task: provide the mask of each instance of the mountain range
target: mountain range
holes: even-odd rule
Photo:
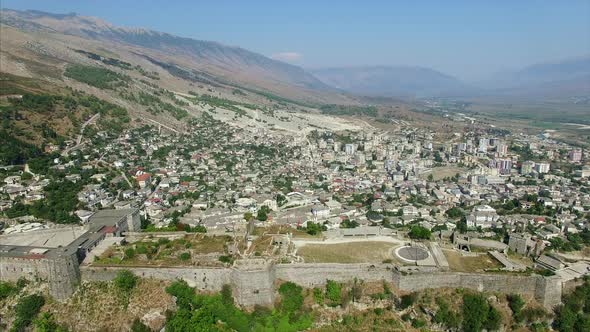
[[[22,32],[55,36],[66,36],[77,37],[75,44],[91,41],[103,44],[103,49],[118,48],[127,51],[119,56],[136,61],[140,58],[164,69],[179,78],[208,84],[247,87],[298,100],[326,103],[352,102],[355,98],[350,95],[374,97],[396,97],[409,98],[432,97],[515,96],[535,98],[544,97],[564,97],[586,95],[590,94],[590,56],[550,63],[532,65],[516,71],[500,73],[483,82],[465,82],[453,76],[428,68],[412,66],[367,66],[313,69],[308,70],[235,46],[228,46],[217,42],[192,39],[146,29],[121,27],[115,26],[98,18],[69,14],[54,14],[36,11],[2,10],[1,24]]]
[[[370,66],[315,69],[312,73],[326,84],[351,93],[370,96],[403,97],[474,97],[485,96],[490,97],[517,96],[525,98],[558,97],[582,96],[590,94],[590,56],[568,59],[557,62],[536,64],[517,70],[498,73],[486,80],[478,82],[465,82],[453,76],[445,74],[429,68],[406,66]]]
[[[351,93],[369,96],[402,97],[420,97],[460,95],[475,92],[474,88],[454,77],[429,68],[405,66],[363,66],[361,67],[348,67],[317,69],[312,71],[314,75],[327,84],[334,87]]]
[[[98,18],[69,14],[56,14],[34,11],[2,10],[1,24],[31,33],[61,34],[106,43],[137,47],[136,53],[148,59],[160,59],[156,62],[168,67],[173,66],[180,67],[189,72],[197,72],[206,76],[213,77],[221,83],[232,83],[245,85],[290,96],[315,99],[307,94],[320,93],[331,88],[315,77],[299,67],[279,61],[239,47],[223,45],[217,42],[191,39],[146,29],[119,27],[113,25]],[[160,61],[172,56],[174,61]],[[146,50],[158,53],[147,54]]]

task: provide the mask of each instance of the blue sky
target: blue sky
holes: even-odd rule
[[[571,57],[590,55],[590,1],[569,0],[565,1],[369,1],[320,1],[245,1],[208,0],[198,1],[141,1],[125,0],[77,1],[53,0],[49,1],[1,0],[1,7],[15,9],[34,9],[60,13],[75,12],[79,14],[99,17],[118,25],[148,28],[193,38],[218,41],[226,44],[238,46],[309,68],[336,66],[365,65],[416,65],[433,68],[469,80],[475,80],[498,71],[516,68],[539,62],[554,61]]]

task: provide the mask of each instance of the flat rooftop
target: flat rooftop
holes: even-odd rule
[[[89,231],[93,232],[97,232],[102,228],[108,226],[114,226],[120,221],[125,218],[129,215],[134,213],[138,209],[122,209],[118,210],[114,209],[110,209],[108,210],[100,210],[98,211],[90,217],[88,223]]]
[[[57,248],[43,248],[27,246],[0,245],[0,257],[26,258],[29,259],[55,258],[57,257],[71,255],[75,253],[76,249],[71,247]]]
[[[46,229],[20,233],[14,233],[6,235],[0,235],[0,245],[13,246],[52,248],[64,247],[69,245],[85,233],[88,231],[82,226],[72,226],[70,227],[65,227]]]

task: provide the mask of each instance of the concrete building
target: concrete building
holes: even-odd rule
[[[550,164],[548,163],[536,163],[535,166],[535,170],[540,174],[545,174],[549,172],[550,168]]]
[[[356,145],[351,143],[345,145],[345,153],[349,155],[351,155],[355,153],[356,151]]]
[[[491,228],[492,226],[499,218],[498,213],[497,215],[496,210],[488,205],[481,205],[476,207],[475,207],[471,214],[467,218],[467,227],[474,227]]]
[[[582,158],[582,150],[580,149],[574,149],[569,151],[568,156],[569,161],[576,163],[581,162]]]
[[[479,139],[478,152],[485,153],[486,153],[488,148],[489,142],[490,141],[486,138],[481,138]]]
[[[521,166],[521,174],[525,175],[527,174],[531,174],[533,171],[535,167],[535,162],[531,161],[524,161]]]

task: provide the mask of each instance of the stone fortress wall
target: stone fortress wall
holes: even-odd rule
[[[103,281],[112,280],[119,270],[126,269],[141,277],[168,280],[184,280],[190,285],[200,290],[219,291],[225,283],[231,285],[237,303],[245,306],[273,304],[275,297],[275,288],[278,280],[292,282],[305,287],[316,287],[325,285],[328,279],[346,283],[355,279],[366,281],[381,281],[392,282],[398,290],[410,292],[431,288],[466,288],[481,291],[507,293],[515,293],[534,298],[546,307],[551,308],[560,303],[563,286],[560,277],[543,277],[538,275],[522,276],[503,274],[488,274],[426,271],[407,273],[381,265],[321,263],[285,264],[277,264],[261,259],[256,260],[238,261],[230,268],[191,268],[119,267],[95,267],[85,266],[81,268],[82,280]]]
[[[126,269],[141,277],[165,280],[184,280],[191,286],[203,291],[219,291],[225,283],[231,285],[237,302],[242,305],[249,306],[257,304],[270,305],[275,301],[275,288],[277,280],[290,281],[305,287],[316,287],[325,285],[328,279],[343,282],[355,280],[392,282],[400,291],[415,291],[431,288],[465,288],[490,292],[515,293],[534,298],[546,307],[550,308],[560,303],[562,290],[569,287],[559,276],[545,277],[537,275],[526,276],[486,273],[487,274],[432,271],[401,271],[384,265],[321,263],[277,264],[261,259],[239,260],[231,267],[223,268],[177,267],[137,267],[115,266],[109,267],[79,266],[75,255],[60,255],[56,257],[0,257],[0,280],[15,281],[22,277],[29,279],[39,279],[48,282],[50,295],[59,300],[65,300],[73,293],[81,280],[96,281],[105,281],[112,280],[120,270]]]
[[[76,254],[68,255],[61,255],[57,257],[36,257],[32,256],[14,257],[6,257],[0,256],[0,280],[16,282],[19,278],[23,278],[31,280],[39,279],[47,282],[49,286],[49,292],[51,296],[58,300],[65,300],[75,291],[80,281],[80,271]]]
[[[538,275],[524,276],[501,274],[485,273],[487,274],[454,272],[404,273],[396,271],[393,274],[393,283],[398,289],[406,291],[416,291],[431,288],[464,288],[489,292],[512,293],[517,293],[521,295],[534,298],[546,307],[551,308],[561,302],[562,284],[560,277],[545,277]]]

